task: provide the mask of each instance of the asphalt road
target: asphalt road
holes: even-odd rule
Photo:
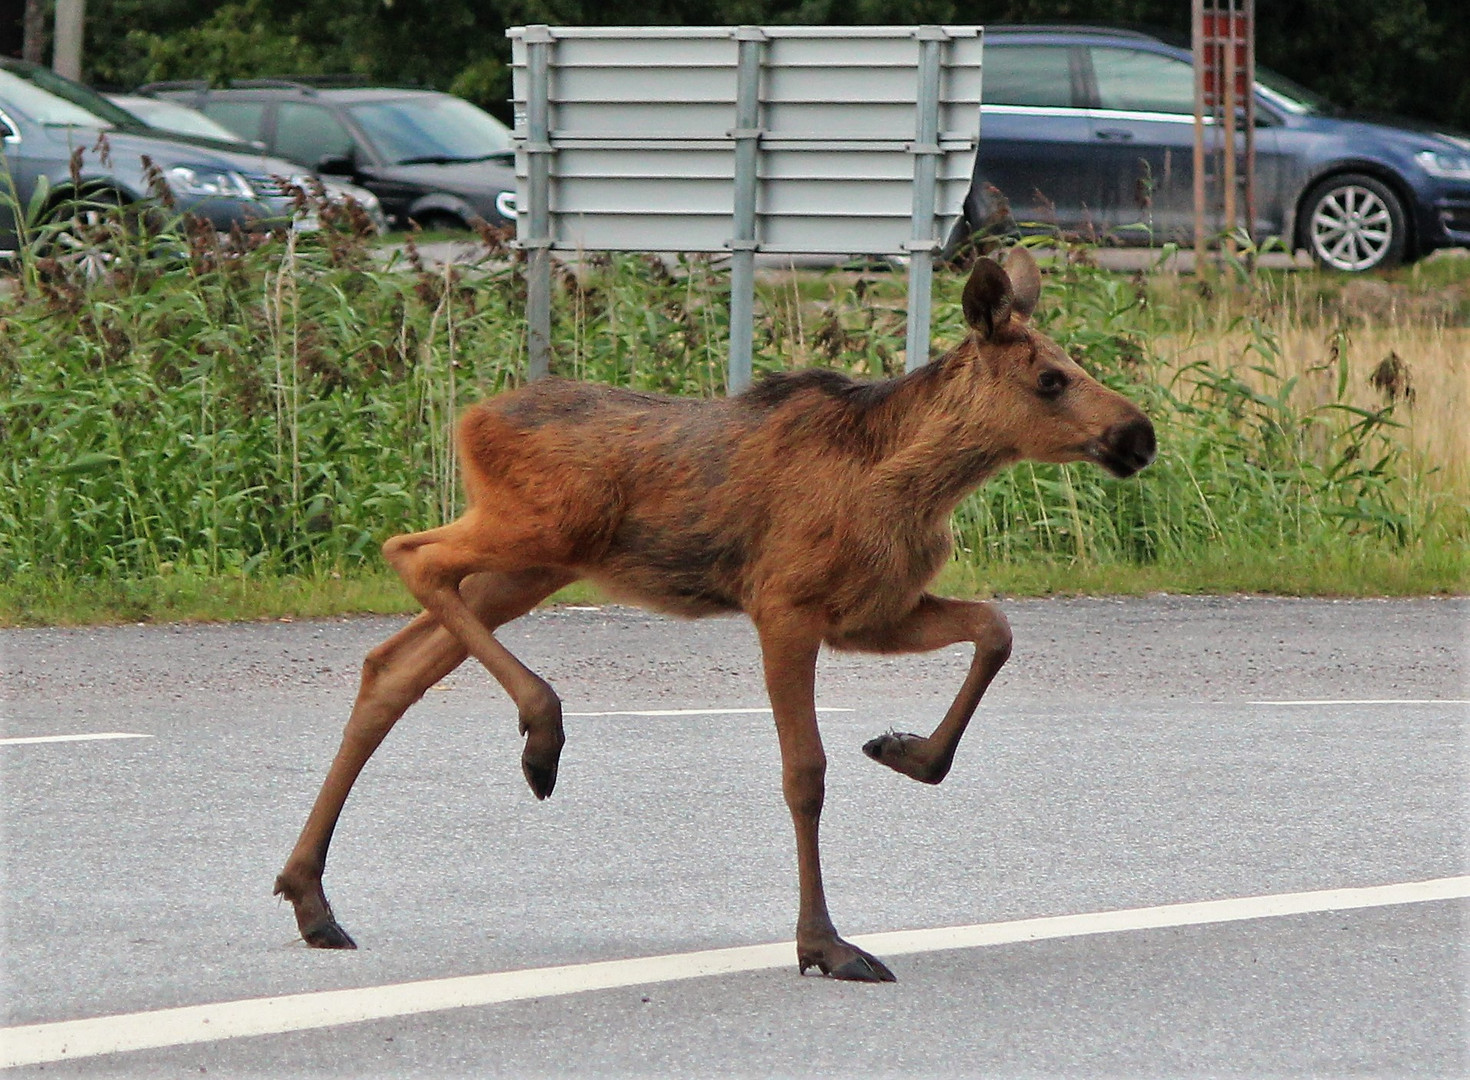
[[[13,1076],[441,1077],[573,1075],[772,1076],[1463,1076],[1470,1073],[1466,895],[1339,911],[1319,891],[1459,878],[1470,872],[1466,752],[1470,602],[1160,598],[1005,602],[1017,643],[942,787],[923,788],[866,760],[860,743],[888,728],[929,731],[969,662],[963,647],[924,657],[823,656],[818,691],[830,764],[822,849],[833,916],[846,936],[1299,893],[1310,897],[1301,913],[920,951],[888,957],[900,982],[875,988],[796,976],[794,958],[729,974],[636,982],[546,998],[531,988],[502,1002],[176,1045],[16,1067]],[[740,619],[681,623],[614,608],[541,611],[505,629],[502,639],[562,692],[569,738],[555,796],[538,804],[521,781],[513,710],[483,673],[466,665],[410,712],[363,774],[338,831],[326,882],[339,917],[363,947],[351,954],[308,951],[270,889],[336,745],[364,651],[402,624],[397,619],[0,632],[0,740],[122,732],[147,738],[0,744],[5,1028],[285,995],[304,1016],[323,991],[569,965],[790,941],[795,911],[794,856],[770,717],[759,712],[669,713],[763,707],[754,635]],[[118,1030],[166,1032],[166,1015],[117,1021]]]

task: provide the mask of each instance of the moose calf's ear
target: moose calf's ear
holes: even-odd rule
[[[1012,281],[999,264],[988,258],[981,258],[976,261],[962,296],[962,307],[968,325],[978,333],[982,340],[989,340],[1009,318],[1014,302]]]
[[[1004,268],[1010,280],[1014,296],[1013,305],[1016,314],[1025,319],[1033,313],[1037,305],[1041,289],[1041,278],[1038,266],[1027,248],[1016,246],[1011,249],[1005,260]]]

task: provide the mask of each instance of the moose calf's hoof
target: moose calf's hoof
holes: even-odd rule
[[[333,918],[301,930],[301,934],[306,944],[313,948],[355,950],[357,947],[353,939],[340,926]]]
[[[555,786],[557,775],[557,764],[553,763],[549,766],[537,764],[523,757],[522,761],[523,773],[532,791],[539,800],[544,800],[552,794]]]
[[[863,744],[863,752],[870,758],[920,782],[931,784],[939,784],[947,775],[948,763],[935,761],[928,739],[917,735],[890,731]]]
[[[869,982],[897,982],[896,977],[881,961],[871,955],[840,940],[834,948],[808,951],[798,950],[799,972],[804,975],[810,967],[816,966],[824,975],[841,980]],[[845,955],[846,959],[837,959]]]

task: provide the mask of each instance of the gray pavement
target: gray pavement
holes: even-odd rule
[[[481,672],[465,666],[411,711],[367,769],[343,817],[326,880],[330,897],[363,948],[350,954],[307,951],[269,890],[321,779],[351,701],[362,654],[402,620],[361,620],[0,632],[0,737],[132,731],[151,739],[0,746],[5,1026],[255,997],[790,940],[795,904],[794,860],[771,721],[764,715],[571,717],[557,794],[538,805],[520,780],[513,710]],[[920,787],[865,760],[860,743],[888,727],[927,731],[956,688],[969,659],[963,647],[924,657],[823,656],[818,696],[822,717],[830,764],[823,842],[832,914],[845,935],[1448,877],[1470,873],[1465,741],[1470,679],[1466,600],[1350,601],[1155,597],[1004,602],[1017,644],[941,788]],[[1459,1076],[1470,1072],[1464,963],[1470,905],[1454,900],[894,957],[896,987],[844,986],[777,969],[47,1064],[13,1075],[140,1076],[836,1075],[1037,1076]],[[754,636],[742,620],[681,623],[611,607],[539,612],[505,629],[502,640],[560,689],[569,713],[763,706]]]

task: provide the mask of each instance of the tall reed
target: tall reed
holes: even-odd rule
[[[131,246],[98,281],[77,280],[47,261],[41,244],[23,251],[14,287],[0,302],[0,574],[127,578],[185,567],[209,575],[347,568],[371,561],[385,536],[451,519],[461,504],[453,452],[454,418],[467,404],[519,381],[525,344],[523,279],[514,254],[488,229],[478,262],[429,267],[411,239],[394,255],[372,246],[332,207],[319,207],[325,226],[319,233],[223,237],[180,218]],[[957,557],[979,571],[1001,563],[1178,564],[1231,552],[1462,551],[1470,533],[1466,480],[1424,436],[1429,386],[1439,386],[1425,338],[1399,341],[1407,373],[1368,382],[1387,340],[1372,326],[1298,298],[1284,318],[1279,290],[1319,279],[1221,289],[1209,298],[1187,284],[1107,273],[1068,259],[1048,274],[1041,326],[1096,375],[1142,402],[1159,427],[1160,460],[1136,479],[1118,483],[1091,467],[1022,465],[995,478],[956,513]],[[711,396],[723,393],[728,329],[728,274],[705,258],[587,257],[560,272],[553,335],[554,371],[659,392]],[[824,363],[874,378],[902,371],[904,300],[897,274],[786,272],[761,279],[755,343],[757,371]],[[962,273],[940,274],[933,320],[936,352],[965,333],[958,302]],[[1454,311],[1439,322],[1441,332],[1465,332]]]

